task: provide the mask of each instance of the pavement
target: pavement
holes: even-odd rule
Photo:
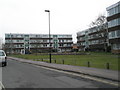
[[[77,73],[82,74],[88,75],[100,78],[102,78],[115,81],[120,82],[120,80],[119,75],[120,71],[117,71],[105,69],[101,69],[88,67],[75,66],[69,65],[60,64],[50,63],[39,61],[35,61],[29,60],[18,58],[12,57],[8,57],[8,59],[10,59],[26,63],[33,64],[46,67],[60,70],[65,71]]]

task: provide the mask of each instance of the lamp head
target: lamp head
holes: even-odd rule
[[[49,10],[45,10],[45,12],[51,12]]]

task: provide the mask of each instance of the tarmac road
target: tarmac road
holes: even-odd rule
[[[104,84],[106,83],[99,82],[84,78],[72,75],[65,73],[55,71],[43,68],[40,66],[20,62],[9,59],[8,62],[8,66],[2,68],[2,83],[5,88],[116,88],[116,87],[109,84]]]

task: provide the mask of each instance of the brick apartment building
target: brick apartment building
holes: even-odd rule
[[[107,8],[108,18],[107,16],[108,25],[109,39],[109,40],[111,47],[112,53],[120,53],[120,1],[118,2],[117,3],[112,5]]]
[[[50,36],[47,34],[15,34],[7,33],[9,34],[5,34],[5,40],[6,52],[9,53],[26,53],[27,51],[36,52],[48,52],[51,47],[52,52],[53,51],[57,51],[61,52],[70,51],[72,50],[73,41],[72,40],[72,35],[66,34],[55,34],[51,35],[51,38],[48,37]],[[50,40],[50,41],[49,43],[49,38]]]

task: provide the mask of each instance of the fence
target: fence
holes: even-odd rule
[[[110,62],[102,63],[97,63],[89,61],[85,62],[87,61],[81,62],[77,60],[69,59],[70,60],[60,59],[52,58],[52,63],[61,64],[71,65],[80,66],[89,67],[98,68],[109,69],[107,70],[111,69],[115,69],[119,67],[114,64],[108,63]],[[34,61],[41,61],[49,63],[49,59],[47,58],[43,58],[45,59],[42,58],[40,59],[34,59]]]

